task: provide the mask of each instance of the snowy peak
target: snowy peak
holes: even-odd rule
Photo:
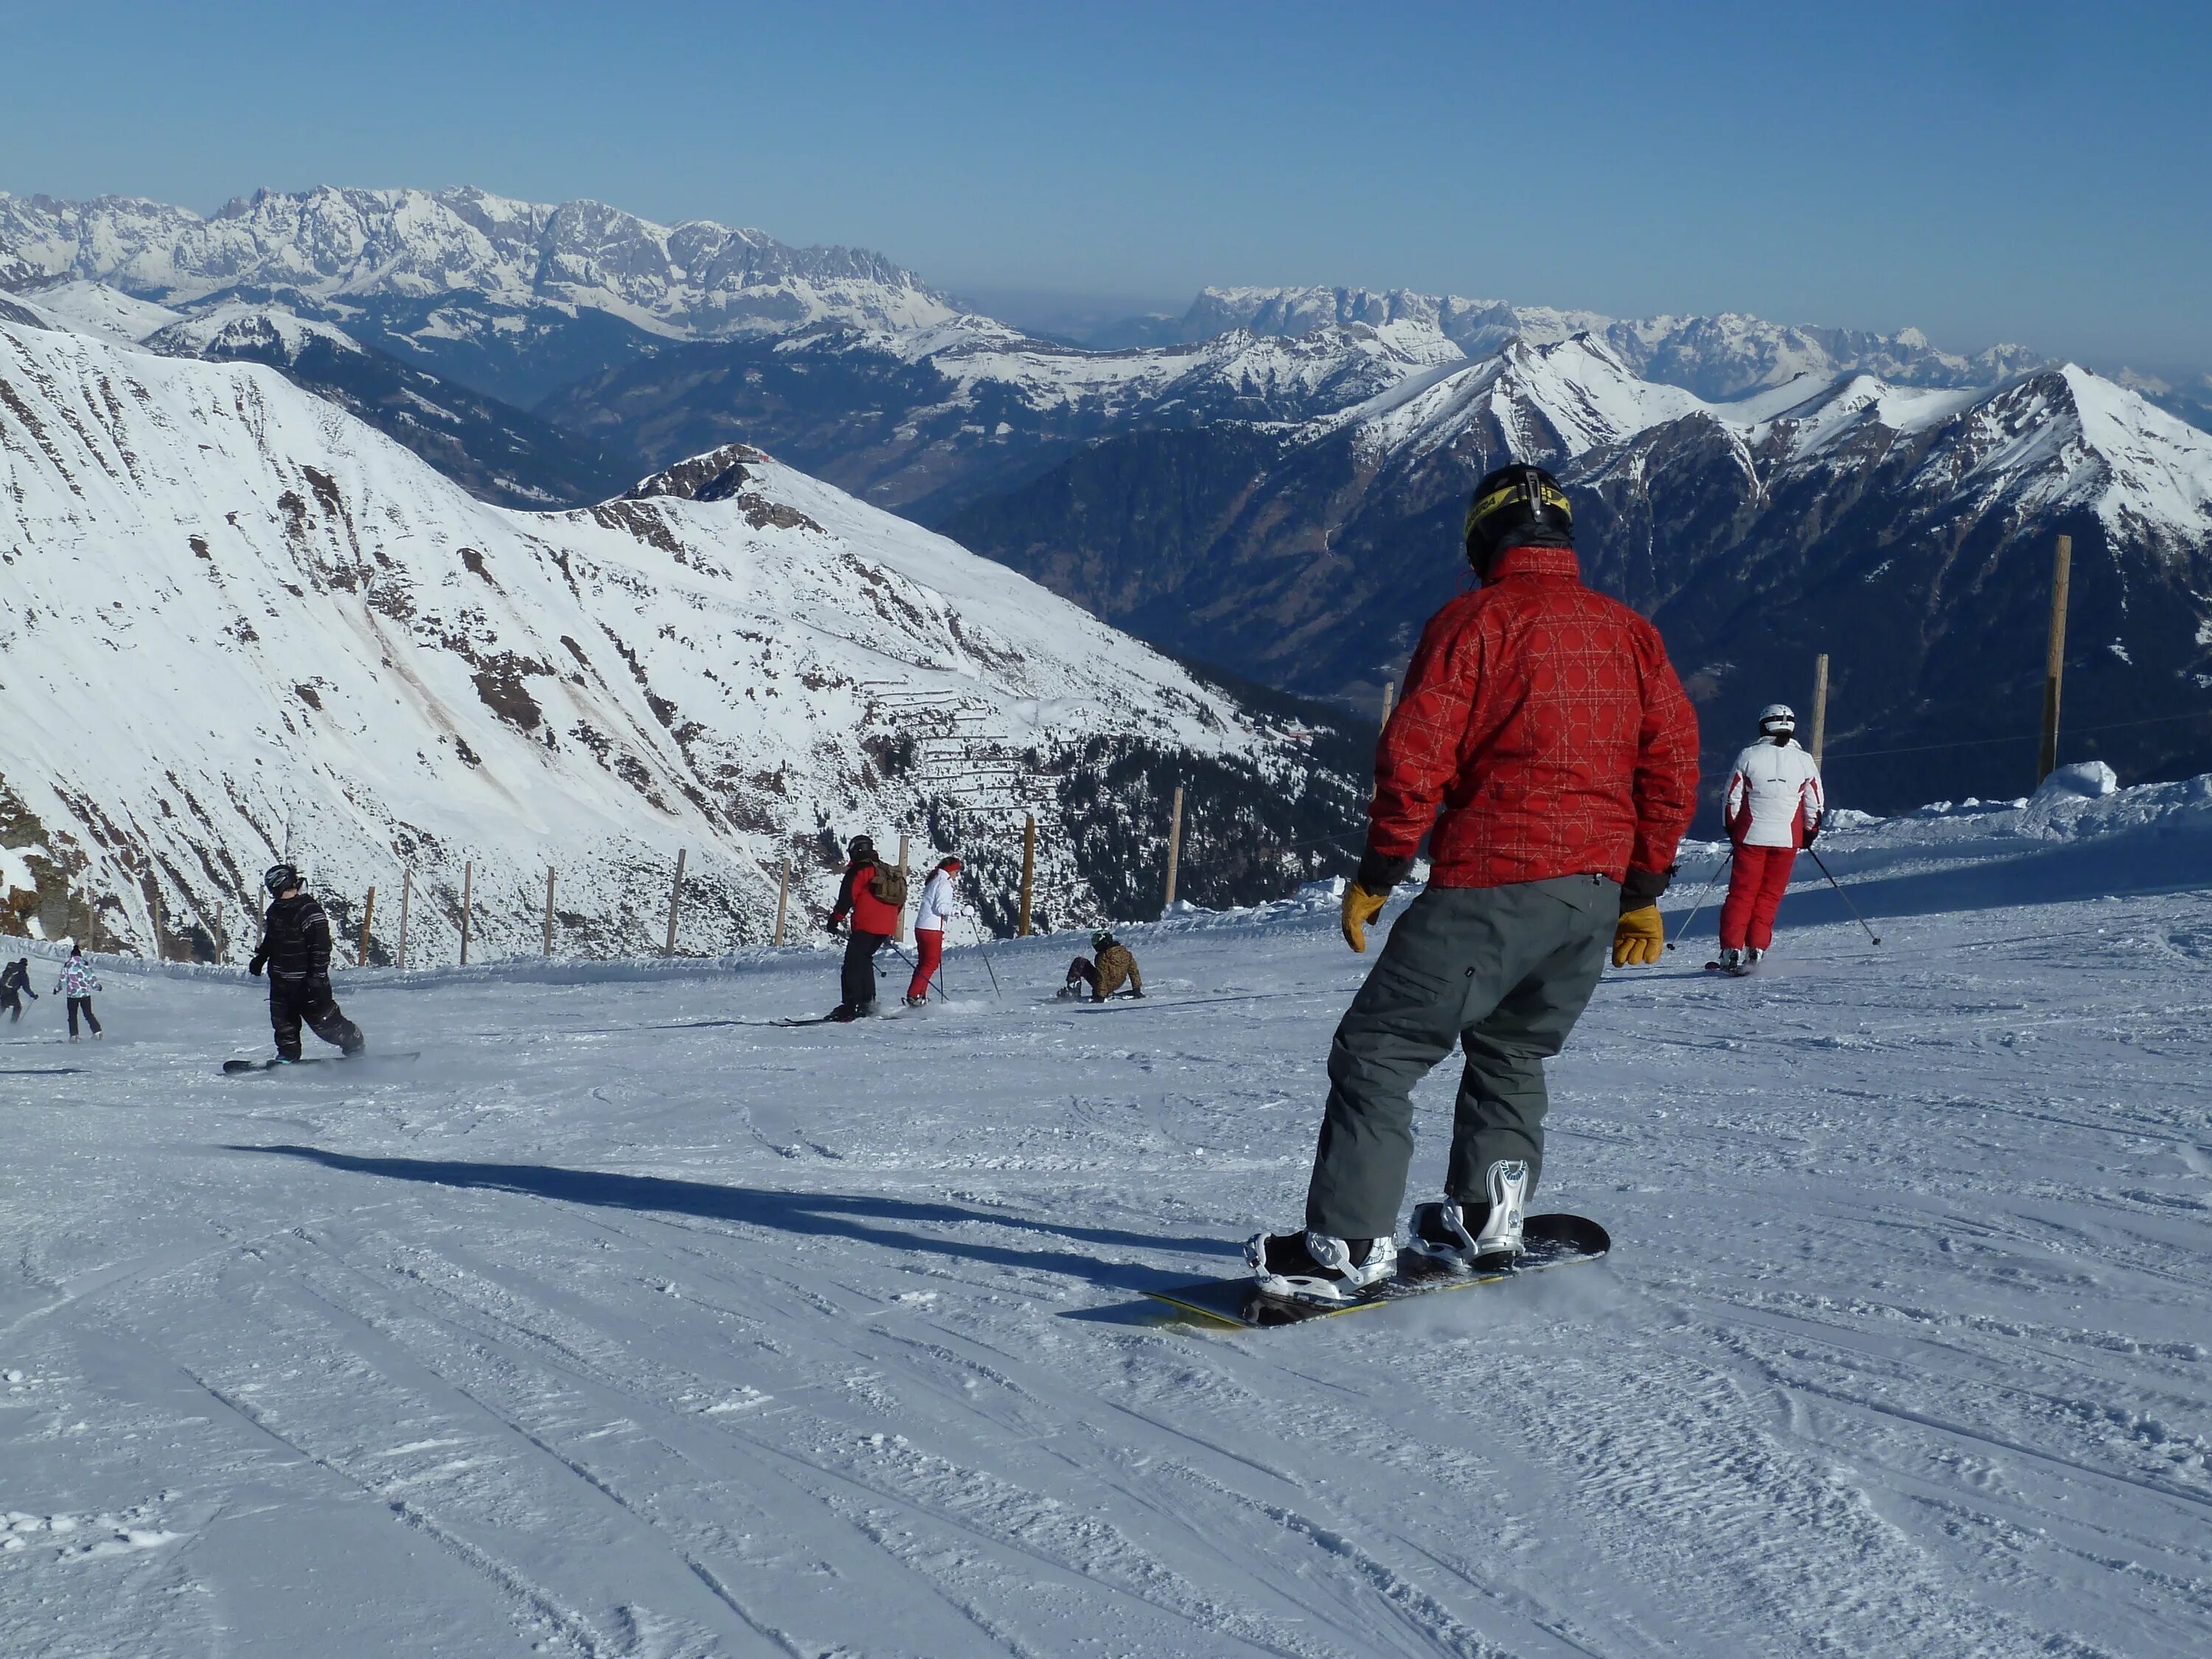
[[[546,205],[516,202],[469,187],[436,191],[319,188],[299,193],[262,191],[229,203],[212,219],[137,198],[103,198],[84,204],[0,194],[0,282],[16,289],[71,279],[108,283],[128,293],[187,307],[235,289],[294,289],[311,296],[427,296],[466,289],[514,303],[543,300],[605,310],[659,333],[704,337],[779,332],[822,321],[904,331],[954,318],[958,309],[881,255],[844,248],[793,249],[759,232],[696,221],[667,228],[594,201]]]
[[[1395,289],[1249,287],[1206,289],[1182,320],[1184,338],[1204,338],[1233,327],[1294,335],[1331,325],[1403,323],[1433,331],[1473,356],[1485,356],[1514,337],[1555,343],[1583,333],[1600,337],[1633,374],[1717,400],[1737,397],[1807,375],[1827,377],[1860,368],[1902,383],[1942,386],[1986,385],[2034,366],[2038,359],[2021,348],[2000,345],[1972,358],[1939,351],[1916,329],[1888,336],[1866,331],[1774,324],[1738,313],[1619,320],[1598,313]]]
[[[157,908],[174,929],[240,908],[290,827],[327,889],[350,893],[413,868],[420,940],[453,918],[463,863],[474,862],[479,936],[490,949],[535,941],[545,864],[558,860],[575,945],[638,949],[662,905],[673,850],[691,849],[694,946],[764,937],[782,859],[810,869],[824,825],[957,833],[1003,862],[1006,812],[1098,813],[1099,769],[1136,753],[1243,779],[1255,798],[1304,794],[1312,764],[1295,745],[1151,650],[1008,571],[740,446],[696,459],[593,507],[555,514],[509,512],[472,498],[405,449],[262,366],[156,356],[77,335],[0,326],[0,663],[12,715],[0,736],[0,847],[37,878],[27,905],[57,933],[70,884],[99,896],[102,933],[148,948]],[[1071,823],[1048,852],[1056,912],[1108,913]]]

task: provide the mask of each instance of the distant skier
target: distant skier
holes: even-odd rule
[[[82,958],[81,946],[72,943],[70,954],[63,965],[54,990],[65,996],[70,1040],[75,1042],[80,1040],[80,1015],[95,1039],[103,1036],[102,1027],[92,1007],[91,996],[103,988]]]
[[[38,1000],[38,994],[30,987],[27,957],[20,957],[0,969],[0,1007],[9,1013],[11,1024],[19,1022],[23,1012],[21,999],[26,996]]]
[[[1140,973],[1133,953],[1115,939],[1110,932],[1102,930],[1093,933],[1093,957],[1076,957],[1071,963],[1060,995],[1079,998],[1086,986],[1091,991],[1092,1002],[1103,1002],[1119,993],[1126,981],[1130,988],[1125,994],[1139,1000],[1145,996]]]
[[[1724,819],[1734,846],[1729,886],[1719,918],[1720,951],[1716,967],[1741,975],[1755,967],[1771,945],[1776,915],[1787,888],[1797,849],[1816,841],[1826,810],[1819,768],[1809,754],[1795,742],[1795,713],[1785,705],[1773,704],[1762,710],[1758,721],[1761,738],[1741,752],[1735,763],[1724,795]]]
[[[957,854],[940,860],[925,884],[916,912],[915,931],[917,962],[905,999],[907,1007],[925,1004],[932,981],[941,968],[945,921],[965,914],[957,896],[957,884],[963,866]]]
[[[321,1040],[337,1046],[349,1057],[365,1049],[364,1034],[342,1012],[335,1001],[328,974],[333,943],[328,918],[317,899],[305,892],[295,866],[281,862],[267,870],[263,881],[274,899],[265,914],[263,936],[249,964],[250,975],[268,972],[270,1020],[280,1061],[295,1064],[301,1059],[301,1030],[303,1020]]]
[[[1426,623],[1398,703],[1378,743],[1365,855],[1340,907],[1345,939],[1356,952],[1426,836],[1432,865],[1429,884],[1393,927],[1381,956],[1336,1030],[1328,1061],[1329,1091],[1307,1198],[1305,1231],[1252,1238],[1246,1251],[1256,1283],[1267,1293],[1316,1301],[1347,1301],[1395,1273],[1395,1227],[1413,1145],[1412,1089],[1456,1043],[1466,1052],[1442,1201],[1417,1206],[1410,1248],[1455,1271],[1522,1250],[1523,1209],[1542,1169],[1545,1059],[1559,1052],[1600,979],[1610,937],[1616,963],[1656,959],[1657,906],[1697,801],[1697,720],[1651,623],[1581,582],[1567,496],[1550,474],[1529,465],[1494,470],[1478,484],[1464,524],[1465,550],[1481,586],[1449,602]]]
[[[906,896],[905,873],[879,864],[872,838],[861,834],[848,843],[848,860],[835,906],[823,926],[832,933],[845,933],[848,940],[842,969],[841,1002],[829,1018],[842,1024],[872,1016],[878,1008],[874,957],[897,930]]]

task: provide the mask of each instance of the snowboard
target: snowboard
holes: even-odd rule
[[[325,1064],[355,1065],[368,1061],[410,1062],[420,1058],[419,1051],[395,1052],[380,1051],[359,1056],[331,1055],[307,1056],[289,1064],[275,1058],[259,1059],[234,1058],[223,1062],[222,1071],[224,1075],[243,1075]]]
[[[1315,1304],[1266,1295],[1250,1279],[1207,1280],[1144,1294],[1176,1310],[1186,1322],[1204,1322],[1248,1329],[1268,1328],[1383,1306],[1426,1294],[1498,1283],[1548,1269],[1601,1259],[1610,1251],[1610,1235],[1595,1220],[1563,1212],[1528,1216],[1524,1224],[1524,1254],[1512,1262],[1466,1274],[1455,1273],[1418,1255],[1401,1252],[1399,1274],[1355,1300],[1340,1304]]]

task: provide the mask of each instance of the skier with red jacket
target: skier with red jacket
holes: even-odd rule
[[[1254,1237],[1246,1255],[1262,1291],[1316,1302],[1351,1300],[1395,1272],[1395,1228],[1413,1146],[1412,1089],[1456,1043],[1466,1054],[1442,1201],[1418,1205],[1409,1248],[1456,1272],[1521,1251],[1523,1209],[1541,1171],[1545,1058],[1559,1052],[1601,977],[1609,938],[1616,965],[1658,961],[1662,938],[1656,905],[1697,804],[1697,720],[1652,624],[1581,581],[1567,495],[1545,471],[1515,465],[1489,473],[1477,488],[1464,526],[1466,553],[1482,585],[1448,603],[1426,625],[1378,750],[1365,855],[1342,901],[1342,932],[1355,951],[1427,836],[1431,867],[1428,885],[1394,926],[1380,957],[1335,1031],[1328,1068],[1331,1084],[1308,1193],[1304,1231]]]
[[[872,838],[864,835],[854,837],[848,845],[848,860],[835,906],[823,926],[833,933],[844,932],[848,939],[842,969],[841,1003],[829,1018],[842,1024],[873,1015],[878,1003],[874,957],[897,931],[906,896],[904,873],[880,865]]]
[[[1796,852],[1816,841],[1826,811],[1819,765],[1795,740],[1796,716],[1788,706],[1775,703],[1762,710],[1759,718],[1759,739],[1738,757],[1723,798],[1724,819],[1734,847],[1729,886],[1719,920],[1720,953],[1715,967],[1738,976],[1752,971],[1771,945],[1774,921],[1790,879]]]

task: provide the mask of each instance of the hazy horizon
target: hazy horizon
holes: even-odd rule
[[[2047,356],[2172,376],[2212,368],[2212,312],[2203,298],[2212,231],[2198,212],[2212,143],[2201,86],[2212,58],[2212,18],[2181,6],[1862,5],[1839,15],[1727,3],[1662,15],[1613,0],[1565,4],[1534,19],[1506,7],[1403,3],[1359,15],[1306,3],[1050,10],[993,3],[848,7],[829,20],[779,9],[671,4],[617,17],[583,5],[433,7],[411,0],[338,15],[258,3],[179,12],[138,2],[48,10],[0,1],[15,62],[34,67],[0,112],[0,187],[27,196],[140,195],[207,212],[258,187],[466,183],[531,200],[598,198],[661,222],[696,217],[754,226],[789,242],[876,249],[951,294],[1011,295],[1032,312],[1181,310],[1206,285],[1323,285],[1448,292],[1626,317],[1739,311],[1781,322],[1924,334],[1954,352],[2014,343]]]

